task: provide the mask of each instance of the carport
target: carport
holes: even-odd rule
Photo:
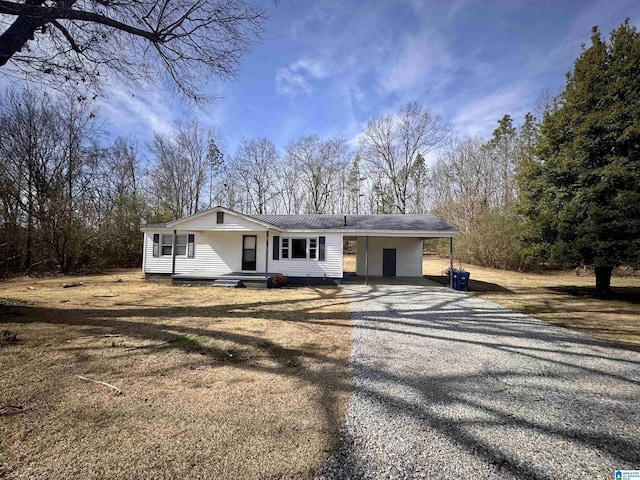
[[[364,283],[368,285],[370,277],[384,277],[390,279],[394,277],[423,278],[422,264],[424,240],[438,238],[449,238],[450,274],[450,286],[453,287],[453,237],[457,234],[457,230],[439,218],[432,215],[349,215],[349,226],[351,231],[344,231],[344,241],[354,241],[356,246],[356,275],[364,278]]]

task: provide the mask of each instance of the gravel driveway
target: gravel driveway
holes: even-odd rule
[[[640,469],[640,353],[622,349],[517,313],[487,301],[439,287],[389,285],[368,287],[351,285],[342,287],[351,295],[354,345],[351,360],[355,391],[348,413],[345,435],[337,451],[331,457],[319,478],[540,479],[613,479],[615,469]]]

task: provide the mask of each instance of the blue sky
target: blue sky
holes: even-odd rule
[[[244,58],[236,82],[211,81],[206,90],[222,98],[198,111],[172,97],[169,90],[132,86],[115,88],[99,103],[111,133],[132,136],[142,142],[150,140],[153,131],[169,131],[174,120],[195,117],[222,133],[224,153],[233,154],[241,138],[268,137],[281,149],[291,141],[310,134],[323,136],[342,134],[355,145],[356,138],[373,115],[390,113],[411,100],[433,109],[458,134],[490,135],[500,117],[508,112],[519,123],[526,112],[533,109],[536,100],[544,89],[560,91],[583,42],[589,44],[591,27],[597,24],[606,36],[628,16],[635,26],[640,25],[640,2],[633,0],[590,1],[558,0],[529,1],[505,0],[486,2],[467,0],[433,1],[309,1],[282,0],[263,4],[270,17],[263,40]]]

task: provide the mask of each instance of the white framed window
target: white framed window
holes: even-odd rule
[[[280,258],[284,260],[291,259],[295,260],[308,259],[312,259],[316,260],[318,256],[317,252],[318,250],[318,237],[283,237],[281,240],[281,250]]]
[[[161,253],[162,256],[172,256],[173,239],[173,235],[169,234],[162,234]],[[176,256],[187,256],[187,235],[176,235]]]
[[[164,234],[162,235],[161,250],[161,255],[164,256],[172,256],[173,235]]]
[[[176,235],[176,256],[185,256],[187,252],[187,235]]]
[[[309,258],[312,259],[316,259],[317,257],[317,238],[313,237],[314,238],[309,238]]]

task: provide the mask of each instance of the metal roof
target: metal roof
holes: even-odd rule
[[[413,214],[348,215],[324,214],[261,215],[247,215],[222,207],[216,207],[210,210],[201,212],[193,216],[166,223],[145,225],[142,229],[172,229],[173,225],[196,216],[206,215],[218,210],[222,210],[245,217],[282,230],[304,230],[308,231],[317,230],[335,230],[347,232],[369,231],[392,232],[410,232],[415,231],[422,232],[441,233],[445,236],[453,235],[457,232],[455,228],[434,215],[428,214],[417,215]]]
[[[455,233],[456,229],[439,218],[431,214],[415,215],[396,214],[378,215],[344,215],[310,214],[305,215],[250,215],[252,217],[273,225],[284,230],[338,230],[387,231],[413,231]]]

